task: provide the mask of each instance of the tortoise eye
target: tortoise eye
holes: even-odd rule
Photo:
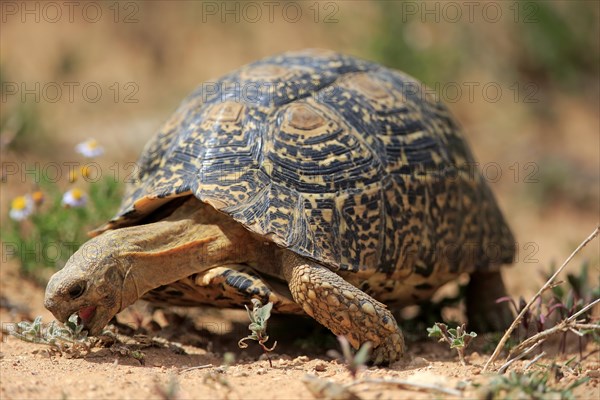
[[[86,286],[84,282],[79,282],[71,287],[68,292],[69,295],[72,300],[74,300],[80,297],[84,292],[86,288]]]

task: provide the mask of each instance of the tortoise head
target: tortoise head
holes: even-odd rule
[[[126,304],[122,304],[124,279],[127,257],[120,257],[120,247],[112,236],[111,231],[106,233],[88,241],[67,261],[66,266],[52,276],[47,286],[45,294],[45,306],[59,321],[64,322],[74,313],[78,313],[81,320],[90,335],[98,335],[102,329]]]

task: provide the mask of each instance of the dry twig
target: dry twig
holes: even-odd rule
[[[188,372],[194,370],[204,369],[213,367],[213,365],[211,364],[207,364],[205,365],[201,365],[187,368],[180,371],[179,372],[179,373],[183,373]]]
[[[433,392],[437,392],[452,396],[462,397],[462,392],[455,389],[447,388],[437,385],[420,383],[397,379],[389,378],[381,379],[367,378],[363,378],[347,385],[346,386],[348,387],[364,383],[379,384],[398,386],[406,390]]]
[[[503,336],[492,354],[484,366],[483,373],[487,370],[489,366],[498,356],[512,332],[532,305],[542,293],[551,286],[556,278],[574,257],[578,252],[597,236],[600,231],[600,226],[597,226],[590,236],[587,237],[572,253],[565,261],[539,290],[520,312]]]

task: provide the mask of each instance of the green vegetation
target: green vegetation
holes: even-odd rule
[[[40,109],[36,103],[30,103],[20,102],[12,106],[6,106],[10,111],[5,113],[3,112],[0,117],[0,132],[2,147],[14,151],[18,153],[42,151],[47,150],[50,144],[47,138],[46,132],[43,126]]]
[[[459,356],[460,361],[462,365],[467,365],[466,361],[464,357],[464,352],[472,340],[474,338],[478,335],[474,332],[467,333],[464,323],[456,328],[450,328],[445,324],[437,322],[431,328],[427,328],[428,335],[429,337],[438,338],[440,342],[445,342],[449,345],[451,349],[456,349]]]
[[[87,238],[86,232],[98,226],[107,220],[113,215],[119,204],[121,192],[120,183],[110,176],[90,185],[86,203],[79,207],[66,207],[63,200],[63,194],[58,186],[44,177],[37,192],[44,198],[26,220],[14,220],[2,227],[3,246],[8,254],[18,258],[21,265],[21,270],[25,275],[34,278],[43,283],[47,277],[42,270],[47,268],[52,271],[62,268],[68,259]]]
[[[561,3],[542,1],[529,1],[521,3],[498,3],[502,17],[493,21],[487,20],[481,8],[475,8],[471,16],[467,16],[467,7],[462,7],[462,16],[454,23],[450,11],[444,12],[444,5],[408,4],[398,1],[378,2],[378,24],[375,32],[365,44],[370,57],[389,66],[400,69],[420,79],[430,86],[435,82],[454,82],[460,78],[460,72],[468,71],[473,64],[495,69],[494,74],[510,81],[534,82],[537,87],[553,85],[560,89],[575,92],[588,87],[589,80],[595,80],[599,58],[597,40],[596,15],[589,2],[574,2],[565,7]],[[491,55],[498,58],[491,61],[489,53],[480,51],[488,36],[495,34],[491,26],[502,26],[511,43],[510,57],[504,51]]]
[[[79,324],[77,315],[73,314],[64,325],[58,324],[55,320],[45,326],[42,322],[42,317],[38,316],[33,322],[23,321],[14,325],[14,329],[8,331],[10,334],[24,341],[48,345],[51,352],[55,352],[60,354],[67,353],[73,357],[88,352],[94,344],[88,337],[83,325]]]
[[[248,344],[244,342],[247,340],[255,340],[262,348],[269,361],[271,368],[273,363],[269,357],[268,353],[273,351],[277,344],[276,340],[271,348],[267,347],[265,344],[269,339],[267,332],[267,322],[270,317],[270,314],[274,303],[267,303],[264,307],[258,299],[252,299],[253,308],[252,311],[245,305],[249,318],[251,322],[248,328],[253,333],[238,341],[238,346],[241,348],[247,348]]]
[[[535,371],[522,374],[512,371],[507,375],[499,375],[492,379],[483,389],[483,398],[496,400],[503,399],[530,399],[534,400],[551,399],[557,399],[566,400],[575,399],[573,389],[589,380],[589,378],[582,378],[567,386],[560,388],[555,388],[549,385],[550,371]]]
[[[360,348],[354,354],[347,339],[343,336],[337,336],[342,350],[344,364],[354,380],[355,379],[359,371],[364,368],[369,359],[373,345],[369,342],[366,342],[362,344]]]
[[[550,290],[537,300],[535,304],[524,314],[514,338],[507,347],[511,350],[534,336],[557,326],[562,322],[581,312],[578,316],[579,320],[589,321],[592,316],[590,308],[583,310],[593,302],[600,298],[600,287],[592,286],[589,271],[589,263],[583,262],[578,273],[568,273],[566,281],[562,285],[558,284],[551,286]],[[577,337],[581,354],[588,340],[593,340],[600,343],[600,336],[597,328],[593,329],[584,329],[580,330]],[[511,298],[505,297],[497,300],[500,302],[510,302],[517,314],[521,312],[527,302],[521,297],[518,302]],[[568,335],[576,335],[575,329],[564,331],[560,344],[561,351],[565,353]],[[549,273],[543,275],[545,280],[554,274],[556,267],[552,266]]]

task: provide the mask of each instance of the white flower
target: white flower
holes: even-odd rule
[[[9,217],[14,220],[20,221],[28,217],[33,211],[34,207],[34,203],[30,196],[26,195],[27,196],[20,196],[13,199],[9,213]]]
[[[87,202],[87,196],[84,192],[77,188],[73,188],[65,193],[63,196],[62,201],[63,206],[70,207],[84,207]]]
[[[77,152],[88,158],[98,157],[104,153],[104,147],[99,146],[98,142],[94,139],[89,139],[79,144],[74,148]]]

